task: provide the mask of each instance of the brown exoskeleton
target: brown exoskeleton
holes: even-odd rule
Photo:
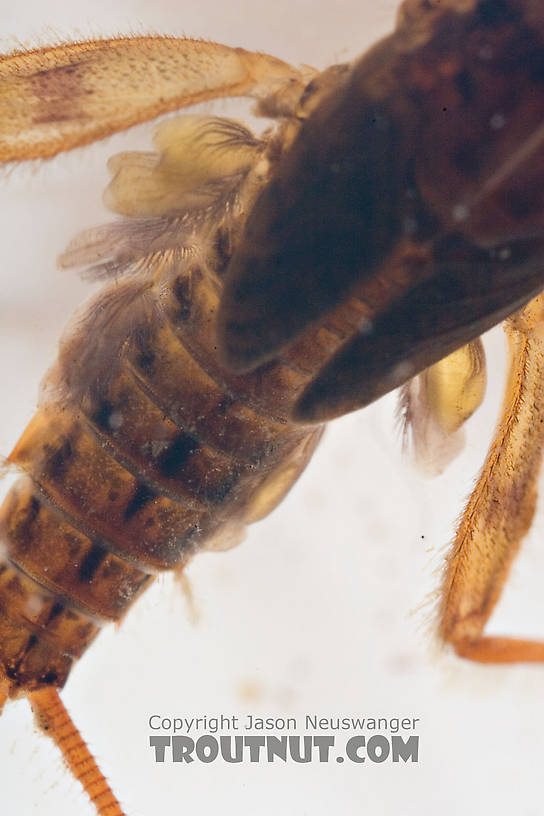
[[[47,380],[40,410],[9,458],[28,475],[8,496],[0,517],[10,563],[3,569],[4,694],[26,694],[55,731],[51,708],[60,706],[55,689],[63,684],[71,662],[96,633],[95,618],[118,619],[157,569],[182,566],[193,551],[269,512],[296,479],[320,434],[318,422],[364,405],[428,368],[404,395],[405,412],[424,439],[418,416],[425,412],[447,438],[480,401],[483,382],[479,333],[524,305],[542,289],[539,178],[543,20],[535,2],[404,3],[396,32],[353,66],[338,66],[316,77],[267,57],[205,43],[145,38],[63,46],[5,58],[0,156],[5,161],[44,158],[201,99],[239,95],[256,96],[262,113],[278,121],[278,130],[259,139],[237,123],[222,119],[172,120],[158,130],[155,152],[115,156],[108,204],[126,220],[82,236],[65,253],[63,263],[92,266],[99,276],[116,276],[63,342],[58,364]],[[462,655],[484,661],[543,660],[544,648],[538,643],[481,636],[534,507],[534,483],[540,461],[539,380],[541,304],[537,297],[507,324],[513,356],[503,421],[459,531],[445,578],[439,633]],[[84,780],[101,813],[120,812],[96,769]],[[218,338],[213,332],[224,279]],[[81,757],[67,752],[75,774]]]

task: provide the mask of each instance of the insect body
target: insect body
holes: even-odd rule
[[[169,120],[158,129],[155,152],[114,156],[107,203],[125,219],[79,237],[62,257],[63,264],[90,266],[95,277],[114,278],[66,333],[57,363],[45,382],[40,408],[9,457],[24,473],[0,510],[4,559],[0,574],[2,695],[27,694],[56,739],[67,725],[54,689],[63,685],[71,665],[97,633],[101,621],[119,619],[157,571],[183,567],[193,552],[237,535],[244,525],[267,514],[285,495],[309,459],[321,433],[320,421],[364,405],[432,364],[443,366],[425,372],[418,394],[445,436],[458,428],[482,398],[482,359],[476,339],[484,329],[520,308],[543,287],[539,189],[525,199],[519,191],[541,151],[542,90],[539,57],[544,51],[544,20],[533,2],[404,3],[397,32],[353,66],[338,66],[319,75],[298,72],[272,58],[205,43],[147,38],[76,44],[6,57],[2,63],[0,155],[5,161],[50,156],[192,102],[221,95],[257,96],[261,112],[279,121],[277,129],[259,140],[237,122],[211,118]],[[543,645],[481,636],[517,546],[531,521],[541,436],[539,379],[541,302],[538,296],[509,323],[513,362],[503,425],[459,533],[445,581],[440,633],[462,655],[482,660],[543,660]],[[100,813],[121,813],[83,744],[73,737],[77,752],[66,755],[73,768],[90,768],[84,783]],[[518,423],[529,429],[531,456],[518,445]],[[490,124],[498,113],[515,124],[508,129]],[[407,391],[407,413],[417,410],[415,396]],[[496,542],[488,541],[487,523],[500,531]],[[112,89],[99,84],[105,74],[112,77]],[[495,477],[506,469],[511,481]]]
[[[69,249],[69,256],[96,252],[99,239],[114,255],[105,265],[127,266],[126,278],[100,294],[63,345],[57,366],[46,381],[43,404],[9,458],[27,474],[11,491],[4,504],[0,521],[9,559],[2,567],[4,689],[10,695],[63,684],[72,662],[97,634],[97,620],[118,620],[157,570],[181,568],[196,548],[237,535],[242,526],[267,514],[282,498],[309,459],[322,429],[288,424],[289,402],[312,372],[310,355],[304,355],[304,368],[279,363],[251,376],[231,376],[216,361],[214,321],[220,290],[221,262],[239,218],[255,181],[240,169],[220,185],[221,177],[208,179],[210,190],[196,187],[194,195],[199,201],[194,213],[168,221],[164,215],[139,216],[138,227],[152,247],[143,260],[123,259],[126,238],[114,228],[95,234],[94,245]],[[198,119],[163,126],[181,140],[198,141],[208,172],[215,152],[223,153],[223,169],[231,153],[258,148],[244,129],[227,121]],[[140,156],[119,157],[119,167],[110,194],[122,208],[126,177],[142,171]],[[154,170],[146,181],[160,185],[162,171]],[[87,337],[98,330],[97,342],[89,347]],[[316,364],[322,346],[314,345]]]

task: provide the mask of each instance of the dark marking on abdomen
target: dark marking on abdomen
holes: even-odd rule
[[[70,439],[66,439],[60,447],[48,453],[45,463],[45,473],[46,477],[57,483],[62,482],[65,475],[68,460],[72,457],[73,449]]]
[[[32,540],[32,527],[39,514],[41,506],[41,502],[37,497],[33,495],[21,514],[17,521],[15,529],[15,535],[20,542],[25,542],[28,548]],[[21,551],[24,548],[20,547]]]
[[[23,656],[27,654],[33,647],[35,645],[38,643],[38,638],[35,634],[31,634],[24,648],[23,652]]]
[[[199,448],[199,441],[192,436],[182,431],[161,454],[157,461],[157,465],[160,472],[164,477],[172,478],[179,474],[179,472],[193,453]]]
[[[107,400],[103,400],[99,405],[94,413],[92,414],[91,419],[99,428],[107,431],[111,430],[110,420],[112,415],[115,411],[115,408],[111,402]]]
[[[132,498],[128,504],[124,512],[124,519],[128,522],[150,501],[156,497],[156,493],[147,485],[142,482],[137,484],[136,489]]]
[[[50,612],[48,617],[45,623],[45,627],[50,623],[64,611],[65,606],[62,602],[58,601],[53,604]]]
[[[94,544],[85,556],[79,568],[78,574],[81,581],[90,583],[92,580],[98,568],[108,553],[103,547],[97,544]]]

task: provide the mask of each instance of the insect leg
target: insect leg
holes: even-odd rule
[[[506,323],[510,357],[508,381],[501,417],[483,469],[462,517],[447,564],[442,591],[439,633],[443,640],[452,644],[457,654],[472,660],[491,663],[529,661],[544,661],[544,643],[511,638],[484,636],[483,629],[500,595],[514,557],[531,524],[537,497],[536,485],[544,442],[544,295],[539,295]]]
[[[0,161],[6,162],[48,157],[84,145],[158,116],[202,101],[223,97],[245,96],[264,99],[299,83],[302,90],[307,80],[306,74],[271,56],[213,43],[180,38],[147,36],[75,43],[0,56]]]

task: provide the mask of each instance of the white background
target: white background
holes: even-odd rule
[[[544,667],[490,668],[470,665],[435,651],[429,627],[440,565],[457,516],[485,454],[502,387],[502,339],[500,328],[490,335],[490,396],[470,425],[468,450],[442,477],[430,483],[419,478],[402,458],[394,423],[394,396],[332,425],[307,474],[274,516],[253,528],[244,544],[228,553],[199,556],[188,570],[199,621],[192,623],[183,594],[168,578],[160,580],[120,627],[107,629],[74,671],[62,696],[130,816],[158,813],[305,814],[356,813],[453,814],[481,812],[529,816],[540,811]],[[130,146],[148,150],[151,128],[146,126],[35,169],[19,168],[3,180],[1,192],[0,364],[3,384],[0,405],[0,453],[7,454],[33,412],[39,379],[54,356],[56,340],[71,312],[90,290],[71,273],[55,271],[55,256],[76,232],[105,218],[99,196],[107,180],[106,157]],[[191,35],[270,52],[290,61],[322,66],[354,57],[392,25],[395,2],[282,0],[260,5],[253,0],[154,1],[26,0],[25,5],[0,0],[1,29],[30,44],[66,37],[152,31]],[[148,744],[148,715],[243,714],[248,711],[269,716],[342,715],[421,717],[419,765],[201,765],[155,765]],[[37,733],[25,701],[8,705],[0,722],[1,805],[3,812],[50,815],[93,813],[47,739]],[[544,523],[541,510],[492,623],[492,631],[544,637],[544,607],[541,597],[544,555],[539,545]],[[230,114],[230,103],[219,103],[214,110]]]

